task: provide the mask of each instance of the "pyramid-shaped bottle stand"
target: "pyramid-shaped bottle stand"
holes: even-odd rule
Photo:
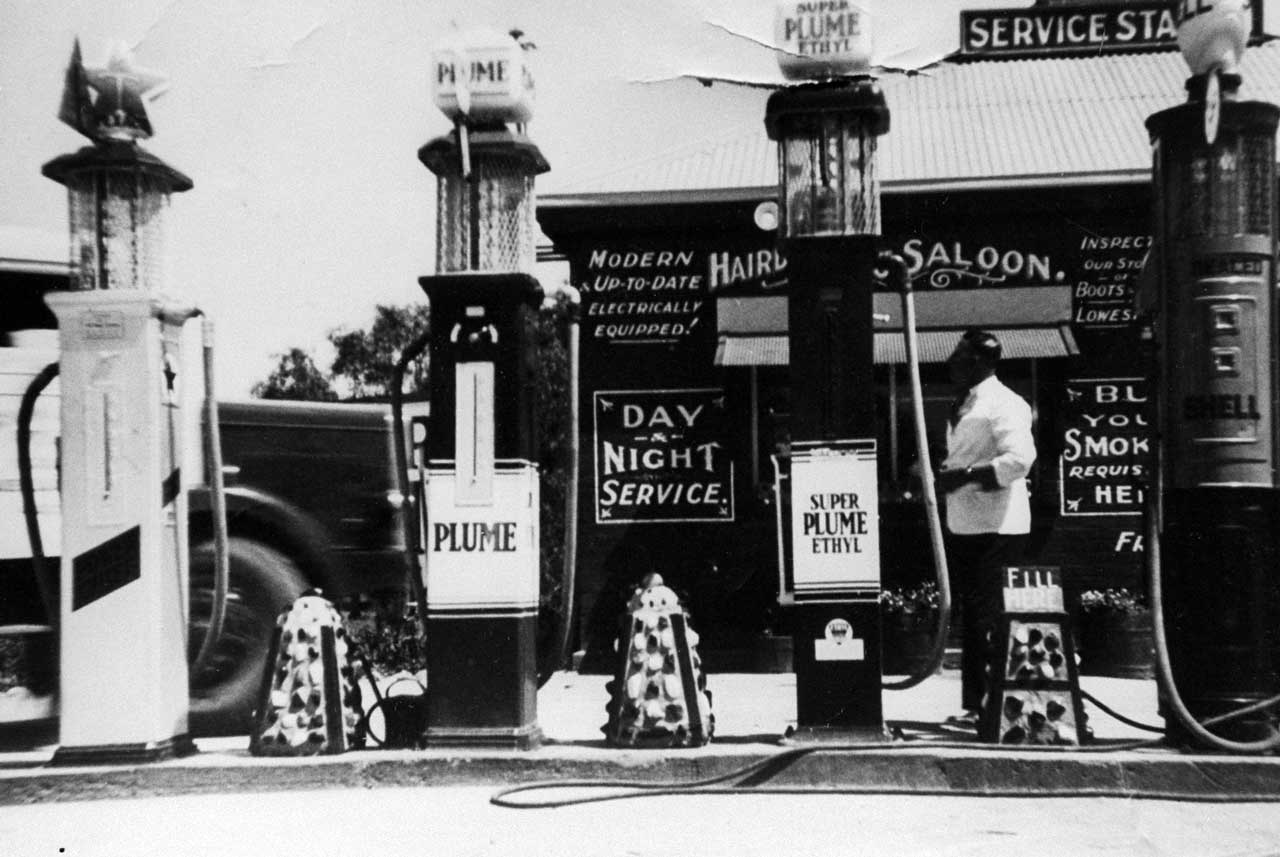
[[[361,694],[348,658],[348,639],[340,615],[331,602],[315,594],[304,594],[285,612],[280,615],[258,697],[253,731],[250,737],[250,752],[254,755],[298,756],[339,753],[364,746],[361,729]]]
[[[661,576],[653,573],[634,594],[622,623],[617,646],[620,660],[615,677],[609,684],[608,723],[602,728],[610,745],[626,747],[656,747],[701,746],[709,742],[715,729],[710,696],[696,649],[698,639],[675,592],[664,585]]]

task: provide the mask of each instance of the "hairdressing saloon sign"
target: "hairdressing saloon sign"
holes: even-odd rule
[[[678,389],[670,390],[610,390],[594,392],[594,489],[595,519],[597,524],[734,520],[734,469],[725,441],[727,429],[725,392],[721,389]]]

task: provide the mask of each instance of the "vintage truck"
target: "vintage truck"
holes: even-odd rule
[[[277,614],[307,587],[318,587],[333,599],[406,585],[406,555],[400,515],[406,512],[396,476],[390,405],[249,400],[220,402],[219,417],[228,512],[230,576],[226,624],[209,666],[191,677],[191,728],[194,735],[245,733]],[[0,346],[0,554],[0,626],[48,623],[36,591],[18,488],[15,432],[18,404],[31,379],[57,350]],[[57,494],[57,384],[38,399],[31,441],[34,478],[42,534],[54,569],[60,536]],[[191,563],[192,654],[204,636],[212,600],[213,563],[211,502],[208,489],[202,486],[189,492]]]

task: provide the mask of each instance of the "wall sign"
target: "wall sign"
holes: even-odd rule
[[[1073,283],[1073,323],[1090,328],[1111,328],[1128,326],[1135,318],[1134,303],[1138,278],[1152,244],[1151,236],[1139,233],[1102,233],[1081,235],[1079,249],[1079,268]]]
[[[1148,383],[1143,378],[1086,378],[1067,380],[1064,422],[1063,451],[1059,459],[1060,513],[1064,516],[1134,515],[1142,513],[1145,482],[1150,470],[1151,441],[1146,409]]]
[[[708,521],[734,521],[734,467],[725,443],[728,431],[725,392],[721,389],[683,389],[679,390],[610,390],[594,392],[595,519],[597,524]]]
[[[880,584],[878,490],[875,439],[793,444],[791,458],[791,535],[794,585],[797,598],[829,596],[859,591],[878,591]]]
[[[1152,242],[1141,220],[1131,225],[1115,220],[1102,223],[1063,223],[1055,227],[1037,222],[983,222],[980,231],[960,230],[909,236],[897,243],[915,288],[922,291],[1035,286],[1071,286],[1073,324],[1084,329],[1112,329],[1128,327],[1135,318],[1134,303],[1137,281]],[[888,271],[878,271],[877,289],[888,289]]]
[[[1142,3],[1053,6],[1041,6],[1019,9],[961,11],[961,54],[978,56],[1048,54],[1108,50],[1131,50],[1137,47],[1167,47],[1176,45],[1177,29],[1175,16],[1176,2],[1147,2]]]
[[[703,324],[708,309],[705,253],[686,248],[636,248],[603,246],[592,248],[586,253],[584,274],[578,285],[583,297],[584,334],[589,341],[616,344],[677,343],[687,339]]]

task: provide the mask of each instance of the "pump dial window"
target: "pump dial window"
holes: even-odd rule
[[[1216,335],[1235,334],[1240,333],[1240,317],[1239,308],[1234,306],[1211,306],[1209,312],[1211,333]]]

